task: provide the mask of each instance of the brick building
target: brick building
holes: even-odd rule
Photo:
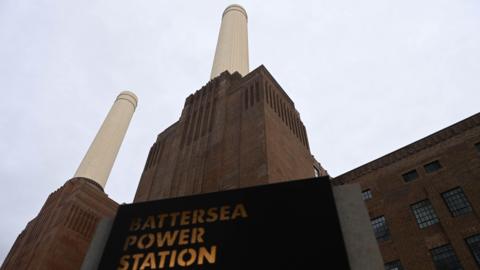
[[[118,204],[107,196],[103,189],[137,104],[137,98],[133,93],[123,91],[117,98],[98,132],[74,177],[66,182],[63,186],[50,194],[37,216],[29,222],[17,238],[0,268],[1,270],[20,269],[52,270],[69,269],[80,269],[97,227],[101,219],[114,217],[118,208]]]
[[[359,183],[363,190],[363,197],[368,208],[373,228],[381,250],[386,269],[478,269],[480,263],[480,114],[476,114],[451,126],[337,177],[332,181],[336,185],[351,183]]]
[[[240,6],[234,5],[227,8],[224,13],[225,27],[230,27],[232,31],[220,30],[219,45],[230,46],[228,50],[223,47],[215,61],[211,80],[199,90],[187,97],[179,120],[158,135],[149,152],[134,200],[138,202],[232,189],[328,174],[310,153],[307,132],[294,103],[263,65],[249,72],[246,32],[247,13]],[[361,185],[372,223],[387,269],[433,269],[436,264],[439,269],[474,269],[480,262],[480,224],[478,214],[480,203],[480,113],[430,136],[333,179],[333,185],[356,183]],[[88,177],[80,178],[76,177],[50,195],[38,216],[28,224],[13,246],[1,269],[80,269],[95,227],[101,217],[114,217],[117,206],[103,191],[102,186]],[[227,42],[237,32],[236,42]],[[232,59],[243,60],[236,63],[227,63]],[[246,44],[237,44],[239,39]]]
[[[13,269],[42,269],[46,270],[65,269],[79,269],[94,234],[96,226],[101,218],[114,217],[118,204],[109,198],[103,191],[100,185],[90,179],[82,178],[72,178],[55,192],[51,193],[37,216],[28,223],[26,227],[17,238],[1,267],[2,270]]]
[[[292,179],[308,178],[316,175],[326,175],[326,171],[315,160],[310,153],[306,131],[293,102],[263,65],[243,77],[238,73],[224,72],[187,98],[179,120],[160,134],[151,148],[135,197],[135,202],[224,190],[277,182]]]
[[[218,53],[212,71],[212,78],[206,85],[187,98],[180,119],[160,134],[150,150],[134,201],[136,202],[203,193],[316,176],[327,175],[325,171],[310,153],[306,131],[293,102],[263,65],[249,73],[246,32],[246,11],[238,5],[231,5],[225,10],[222,23],[228,29],[220,32]],[[26,227],[18,237],[0,269],[80,269],[97,224],[101,218],[113,218],[118,205],[102,191],[137,102],[135,95],[130,92],[122,92],[117,99],[87,154],[74,177],[59,189],[50,195],[39,214]],[[230,59],[241,59],[231,64]],[[241,57],[229,57],[238,53]],[[232,37],[236,42],[229,42]]]

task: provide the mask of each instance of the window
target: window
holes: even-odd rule
[[[442,193],[442,196],[449,209],[451,213],[454,217],[462,215],[471,212],[472,210],[471,206],[466,196],[463,191],[460,187],[458,187],[451,190]]]
[[[371,220],[371,223],[377,240],[381,241],[390,239],[390,235],[388,227],[384,216],[382,216]]]
[[[370,189],[366,189],[368,190],[364,190],[362,193],[362,197],[364,201],[372,198],[372,193]]]
[[[403,178],[405,182],[409,182],[414,180],[418,178],[418,174],[416,170],[412,170],[402,175]]]
[[[403,266],[401,264],[399,260],[395,260],[397,261],[390,262],[385,264],[385,270],[403,270]]]
[[[315,166],[314,168],[314,177],[319,177],[320,175],[319,171]]]
[[[411,205],[411,208],[413,212],[417,222],[420,228],[425,228],[439,222],[439,220],[429,200],[424,200]]]
[[[476,149],[480,154],[480,142],[475,144]]]
[[[480,234],[478,234],[465,239],[470,250],[478,265],[480,266]]]
[[[443,246],[435,248],[431,250],[430,250],[434,264],[435,264],[436,269],[441,270],[445,269],[452,270],[461,270],[463,269],[451,245],[449,244],[448,244]]]
[[[425,165],[424,164],[424,168],[427,173],[431,173],[436,171],[442,168],[442,167],[439,161],[437,160],[432,162],[431,162]]]

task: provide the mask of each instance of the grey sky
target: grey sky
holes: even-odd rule
[[[122,90],[132,90],[139,98],[139,104],[106,187],[107,194],[118,202],[131,202],[150,147],[158,133],[178,119],[186,97],[208,82],[222,11],[231,1],[103,0],[64,1],[46,0],[0,0],[0,182],[0,210],[3,218],[0,224],[0,262],[5,257],[18,234],[38,212],[49,194],[58,188],[73,175],[116,96]],[[383,0],[241,1],[249,15],[249,42],[251,70],[263,63],[294,101],[308,132],[312,152],[333,177],[410,143],[478,112],[480,96],[480,2],[475,0],[422,0],[387,1]]]

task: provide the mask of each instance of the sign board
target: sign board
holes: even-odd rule
[[[143,269],[203,269],[234,270],[257,269],[287,269],[291,270],[310,269],[322,269],[335,264],[335,269],[349,269],[347,257],[329,179],[324,177],[212,193],[199,195],[122,205],[119,208],[98,269],[138,270]]]

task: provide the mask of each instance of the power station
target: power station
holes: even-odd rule
[[[138,102],[137,96],[129,91],[120,92],[74,176],[50,195],[39,213],[17,238],[2,266],[1,270],[16,269],[230,269],[259,268],[304,269],[317,259],[329,265],[337,255],[337,269],[474,269],[480,265],[480,173],[480,114],[476,115],[335,178],[331,177],[310,152],[309,139],[298,108],[264,65],[249,70],[248,15],[241,5],[229,5],[223,13],[209,82],[186,98],[179,120],[158,135],[151,147],[132,203],[120,206],[103,191]]]

